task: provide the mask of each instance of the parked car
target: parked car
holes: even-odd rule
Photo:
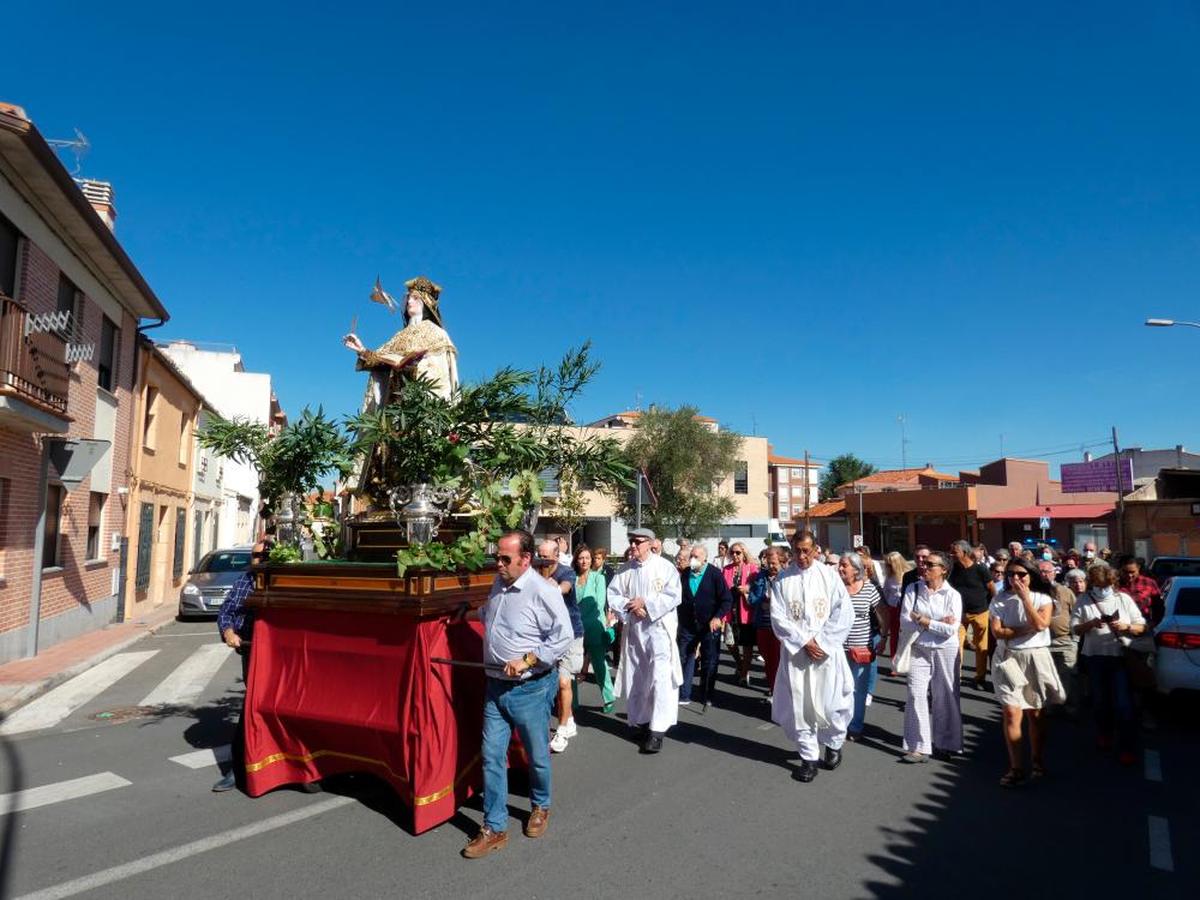
[[[1161,556],[1155,558],[1148,567],[1147,574],[1154,578],[1162,587],[1168,579],[1178,576],[1200,576],[1200,557],[1170,556]]]
[[[179,618],[206,616],[215,616],[230,588],[250,565],[252,549],[247,547],[236,547],[211,551],[203,556],[180,591],[178,614]]]
[[[1179,576],[1167,581],[1164,592],[1164,616],[1154,633],[1156,652],[1155,666],[1158,690],[1164,694],[1179,690],[1200,691],[1200,576]]]

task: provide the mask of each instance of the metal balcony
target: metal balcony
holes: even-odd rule
[[[27,432],[62,433],[67,432],[71,419],[67,415],[69,372],[66,360],[67,344],[62,332],[47,317],[31,316],[27,309],[12,299],[0,295],[0,427]]]

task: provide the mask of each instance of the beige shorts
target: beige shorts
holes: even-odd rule
[[[582,637],[572,640],[564,656],[558,661],[557,665],[560,681],[564,678],[569,679],[579,674],[582,670],[584,658],[584,641]]]

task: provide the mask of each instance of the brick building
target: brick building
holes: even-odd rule
[[[167,312],[116,239],[110,227],[115,219],[111,188],[101,183],[86,183],[87,197],[19,107],[0,103],[0,662],[34,654],[37,649],[113,621],[118,609],[120,552],[128,499],[127,477],[135,377],[134,340],[141,319],[166,321]]]

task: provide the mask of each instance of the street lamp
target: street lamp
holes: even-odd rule
[[[1200,323],[1187,321],[1179,321],[1170,319],[1156,318],[1148,318],[1144,324],[1151,327],[1161,327],[1184,326],[1200,328]]]

